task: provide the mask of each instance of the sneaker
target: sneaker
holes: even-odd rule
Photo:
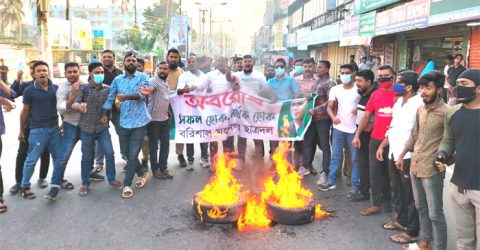
[[[90,174],[89,179],[92,181],[104,181],[105,179],[105,177],[104,176],[99,174],[95,172],[95,173]]]
[[[350,201],[355,202],[367,201],[370,199],[364,196],[360,193],[355,193],[357,194],[349,194],[348,197],[350,200]]]
[[[57,187],[51,187],[50,191],[44,196],[45,198],[50,200],[55,201],[59,191],[59,188]]]
[[[202,167],[207,168],[210,166],[209,160],[208,157],[202,157],[200,161],[200,162],[202,166]]]
[[[310,174],[310,170],[309,169],[302,166],[301,165],[298,169],[297,173],[299,174],[297,175],[304,176],[308,175]]]
[[[319,190],[324,191],[332,190],[336,189],[336,186],[337,185],[328,183],[324,185],[319,185]]]
[[[97,173],[102,171],[104,167],[104,165],[102,164],[96,164],[93,169],[92,171],[98,172]]]
[[[20,190],[20,184],[16,183],[18,184],[13,185],[9,190],[10,194],[12,195],[16,195]]]
[[[38,187],[44,189],[42,188],[47,188],[48,186],[48,182],[43,178],[39,178],[37,182]]]
[[[328,176],[326,172],[321,172],[319,178],[318,182],[317,180],[317,185],[326,185],[328,181],[327,178],[328,180]]]
[[[187,167],[187,163],[183,155],[184,154],[179,154],[177,158],[180,164],[180,167],[185,168],[183,167]]]
[[[311,167],[313,168],[308,169],[310,170],[310,174],[316,176],[318,173],[315,168]]]

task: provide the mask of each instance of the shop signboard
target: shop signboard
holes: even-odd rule
[[[359,27],[360,25],[360,36],[365,37],[373,37],[375,34],[375,25],[376,11],[371,11],[373,12],[366,13],[361,15],[360,18]]]
[[[327,25],[317,29],[311,31],[308,36],[308,45],[313,45],[331,42],[339,41],[340,23],[341,22],[335,22],[335,23]]]
[[[71,25],[73,26],[72,49],[81,50],[92,50],[93,48],[93,38],[92,33],[91,24],[89,20],[75,17],[72,20],[73,24]]]
[[[310,29],[309,27],[307,28],[302,28],[298,30],[297,31],[297,50],[308,50],[308,34],[310,33]]]
[[[104,31],[102,30],[94,30],[93,33],[94,40],[93,43],[93,49],[96,50],[103,50],[105,45]]]
[[[296,47],[296,32],[292,33],[289,33],[287,36],[286,47],[291,48]]]
[[[274,25],[274,50],[282,50],[284,49],[283,44],[284,44],[283,39],[283,33],[284,19],[279,19],[281,20],[277,20]]]
[[[65,47],[70,47],[70,21],[62,19],[53,18],[49,18],[48,26],[50,43],[52,46]]]
[[[341,35],[340,42],[340,46],[344,46],[365,45],[369,45],[371,38],[372,37],[361,37],[360,34],[360,16],[356,15],[358,16],[353,16],[349,18],[344,19],[340,24]]]
[[[360,14],[368,12],[379,8],[385,6],[398,2],[403,0],[355,0],[354,3],[354,14]]]
[[[422,28],[427,27],[430,2],[430,0],[414,0],[416,1],[409,2],[397,7],[381,12],[377,13],[376,17],[375,34],[376,36],[394,33]]]
[[[480,1],[476,0],[431,0],[430,9],[430,14],[428,24],[430,26],[438,25],[448,23],[464,21],[478,18],[480,15]]]

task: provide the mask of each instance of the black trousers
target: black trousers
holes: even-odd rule
[[[376,156],[376,152],[383,141],[372,138],[371,137],[369,145],[369,155],[370,175],[370,179],[372,202],[372,206],[381,206],[385,202],[391,202],[390,183],[388,172],[388,164],[387,160],[388,150],[388,146],[384,150],[384,161],[377,160]]]
[[[23,175],[23,171],[24,163],[26,159],[28,151],[29,146],[28,139],[30,131],[30,129],[24,129],[24,137],[25,139],[19,143],[19,147],[17,153],[16,162],[15,175],[16,183],[20,185]],[[47,148],[46,148],[43,153],[41,157],[40,169],[39,178],[44,179],[45,179],[48,173],[50,161],[50,155]]]
[[[420,224],[419,223],[419,216],[415,204],[412,187],[411,180],[409,172],[410,166],[410,159],[404,159],[404,165],[403,170],[398,170],[395,166],[395,160],[389,160],[389,175],[393,197],[393,203],[395,210],[398,214],[397,220],[399,224],[407,228],[406,232],[409,236],[418,237]]]
[[[305,134],[303,144],[304,149],[302,152],[302,156],[303,166],[306,168],[313,168],[312,161],[313,163],[317,144],[322,152],[322,172],[329,173],[330,160],[331,156],[331,147],[330,138],[331,120],[322,120],[320,121],[312,121]]]
[[[361,132],[360,137],[361,147],[357,151],[357,159],[359,167],[359,174],[360,182],[359,191],[365,198],[370,199],[370,180],[369,149],[369,145],[370,141],[371,133],[365,132]]]

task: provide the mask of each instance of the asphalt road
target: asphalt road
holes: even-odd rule
[[[89,195],[82,198],[77,194],[80,186],[80,146],[78,142],[67,167],[65,177],[76,185],[73,191],[61,191],[56,202],[51,202],[42,197],[49,189],[39,189],[36,185],[38,174],[38,165],[32,179],[32,189],[37,195],[36,200],[24,200],[20,195],[12,196],[7,191],[14,182],[14,172],[21,101],[17,99],[17,109],[4,114],[8,133],[2,136],[3,148],[1,163],[5,188],[4,196],[8,205],[8,211],[0,216],[0,249],[198,249],[391,249],[401,249],[401,245],[392,243],[388,237],[394,233],[383,229],[381,225],[389,220],[389,213],[368,217],[361,217],[358,213],[370,203],[366,202],[356,203],[349,202],[346,196],[348,188],[344,185],[344,179],[339,181],[336,190],[325,193],[317,190],[316,176],[307,176],[303,182],[314,194],[315,201],[321,203],[325,209],[333,213],[328,219],[301,226],[275,225],[267,232],[240,233],[231,225],[203,225],[192,214],[191,199],[195,193],[201,190],[211,175],[208,170],[202,168],[199,164],[199,148],[196,144],[196,153],[195,170],[191,172],[180,168],[172,144],[169,159],[169,169],[175,176],[173,180],[159,180],[151,178],[143,190],[134,189],[134,197],[126,200],[121,198],[120,191],[112,188],[106,182],[92,183]],[[235,173],[241,183],[257,192],[259,187],[258,177],[268,174],[266,169],[270,161],[265,157],[265,163],[247,161],[247,167],[244,171]],[[449,249],[454,249],[455,232],[448,197],[444,194],[444,203],[449,230]],[[120,171],[126,163],[116,154],[117,177],[123,181],[124,174]],[[317,152],[314,164],[317,169],[321,166],[321,155]],[[118,149],[118,138],[112,135],[115,149]],[[447,172],[446,185],[451,177],[451,172]],[[249,140],[249,155],[254,147]],[[48,179],[53,171],[50,167]],[[112,127],[111,134],[116,135]]]

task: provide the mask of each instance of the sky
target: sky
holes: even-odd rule
[[[199,32],[199,9],[211,9],[207,6],[212,4],[212,19],[218,23],[212,25],[212,30],[219,32],[220,28],[220,23],[222,23],[224,33],[227,32],[232,36],[236,38],[236,53],[243,54],[249,53],[252,45],[252,38],[254,34],[261,26],[263,22],[263,17],[265,10],[265,4],[266,0],[182,0],[182,10],[192,19],[192,28]],[[101,0],[90,1],[80,0],[70,0],[72,6],[98,7],[108,7],[112,5],[112,0]],[[137,8],[145,8],[154,4],[157,0],[137,0]],[[51,5],[65,5],[65,0],[51,0]],[[208,21],[208,16],[205,25],[205,31],[209,32]],[[122,0],[113,0],[120,4]],[[133,0],[130,0],[130,6],[133,6]],[[226,1],[227,5],[218,5]],[[203,4],[198,6],[197,2]]]

